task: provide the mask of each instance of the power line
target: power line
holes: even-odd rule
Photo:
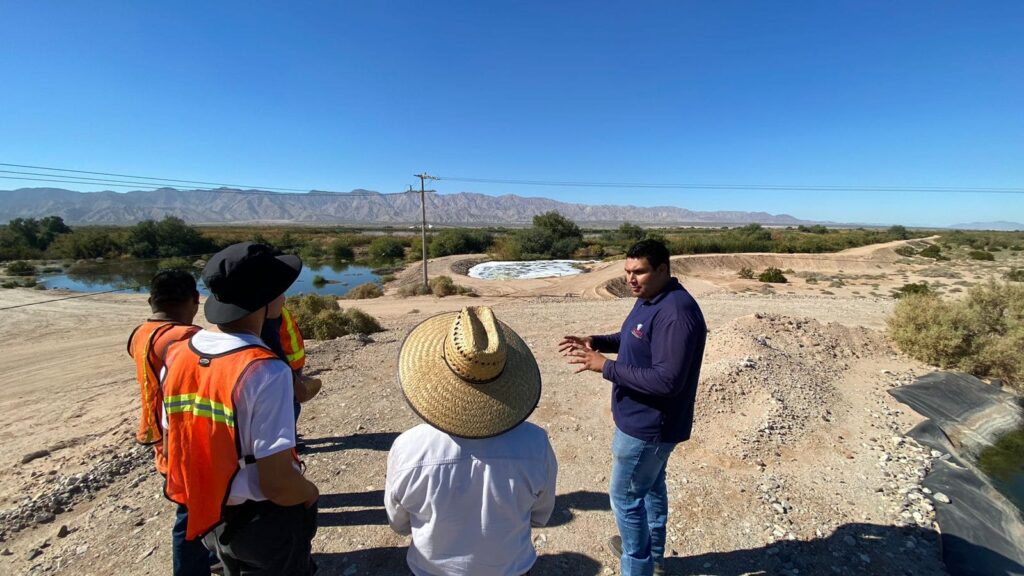
[[[0,166],[52,171],[105,176],[111,176],[121,178],[132,178],[138,180],[152,180],[192,184],[198,184],[214,186],[221,188],[258,189],[272,191],[299,192],[308,192],[308,190],[292,188],[286,188],[232,184],[157,177],[129,175],[123,174],[62,168],[25,165],[6,163],[0,163]]]
[[[10,306],[0,308],[0,311],[8,310],[25,307],[60,301],[79,298],[124,291],[129,290],[136,290],[140,288],[140,286],[130,286],[121,288],[104,291],[88,293],[77,294],[64,297],[41,301],[26,303]]]
[[[441,176],[439,180],[455,182],[476,183],[505,184],[528,186],[652,189],[701,190],[773,191],[822,191],[845,192],[921,192],[975,194],[1024,194],[1024,188],[986,188],[972,187],[968,188],[927,186],[856,186],[810,185],[744,184],[671,184],[624,182],[560,181],[502,179],[486,178],[452,177]]]

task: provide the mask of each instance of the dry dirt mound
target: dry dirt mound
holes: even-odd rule
[[[852,328],[833,323],[823,324],[813,319],[759,313],[733,321],[709,335],[696,418],[699,435],[714,434],[735,439],[727,451],[737,458],[764,458],[781,445],[792,445],[810,431],[829,425],[839,397],[836,386],[854,359],[880,354],[889,348],[879,333],[862,328]]]

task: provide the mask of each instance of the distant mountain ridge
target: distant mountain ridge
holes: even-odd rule
[[[947,227],[950,228],[964,230],[979,230],[1002,231],[1024,231],[1024,223],[1005,221],[991,221],[989,222],[979,222],[954,224]]]
[[[387,225],[412,224],[420,222],[420,194],[384,194],[358,189],[348,193],[315,192],[308,194],[289,194],[250,190],[223,189],[213,190],[182,190],[167,188],[151,191],[85,193],[56,188],[23,188],[0,192],[0,223],[13,219],[56,215],[73,225],[128,225],[144,220],[175,216],[193,224],[288,223],[311,224],[374,224]],[[509,195],[495,196],[466,192],[443,195],[428,191],[426,197],[428,222],[441,225],[529,225],[535,215],[554,210],[580,224],[613,224],[625,222],[650,225],[740,225],[754,223],[773,225],[794,225],[811,223],[786,214],[734,211],[696,211],[670,206],[648,207],[567,203],[544,198]]]

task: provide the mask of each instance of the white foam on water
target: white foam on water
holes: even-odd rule
[[[490,280],[531,279],[577,275],[583,272],[577,265],[595,262],[593,261],[565,260],[542,260],[538,261],[494,261],[477,264],[468,270],[468,277]]]

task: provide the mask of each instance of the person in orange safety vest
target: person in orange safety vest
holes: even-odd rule
[[[212,257],[201,275],[211,294],[204,307],[207,320],[216,325],[170,347],[162,380],[167,460],[166,497],[188,508],[187,540],[201,540],[221,558],[225,574],[311,574],[316,570],[311,555],[311,541],[316,531],[318,488],[304,477],[295,450],[295,426],[291,408],[293,377],[291,368],[264,344],[259,336],[269,310],[283,304],[285,292],[301,271],[301,261],[295,256],[275,257],[268,246],[245,241],[228,247]]]
[[[161,424],[163,400],[159,380],[166,352],[171,344],[187,339],[201,328],[192,324],[198,310],[200,298],[195,279],[189,271],[176,269],[158,271],[151,280],[149,303],[152,312],[147,320],[133,330],[128,341],[128,353],[134,361],[140,390],[140,417],[135,439],[141,444],[153,446],[157,470],[164,476],[167,471],[162,441],[163,437]],[[187,521],[187,509],[179,504],[172,530],[172,575],[177,576],[208,576],[211,572],[211,564],[217,563],[217,559],[199,542],[189,542],[184,538]]]

